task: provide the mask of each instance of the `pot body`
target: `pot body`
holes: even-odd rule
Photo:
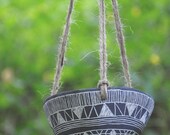
[[[66,92],[52,96],[47,99],[44,104],[44,109],[50,124],[53,130],[55,135],[139,135],[142,131],[150,117],[152,113],[154,106],[154,102],[152,98],[148,95],[140,91],[128,88],[108,88],[108,96],[107,100],[101,100],[100,91],[97,89],[91,89],[79,91]]]

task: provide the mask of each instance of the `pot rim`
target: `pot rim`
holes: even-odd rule
[[[81,89],[66,91],[57,93],[57,94],[50,96],[45,99],[44,104],[45,106],[45,102],[46,103],[50,100],[57,97],[69,94],[74,94],[86,92],[91,91],[100,91],[100,89],[98,88],[89,88],[85,89]],[[150,95],[144,92],[133,88],[125,87],[108,87],[108,90],[112,89],[113,90],[117,90],[118,89],[123,90],[127,90],[131,91],[138,92],[147,96],[151,98],[153,101],[154,103],[154,98]]]

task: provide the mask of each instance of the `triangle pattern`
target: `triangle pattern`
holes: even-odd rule
[[[117,107],[118,106],[121,113],[123,116],[125,113],[125,111],[126,107],[124,103],[116,103]]]
[[[110,134],[111,135],[116,135],[116,133],[113,129]]]
[[[106,103],[106,104],[114,115],[116,115],[115,108],[115,104],[113,103]]]
[[[80,106],[81,107],[76,107],[76,108],[72,110],[75,116],[76,114],[77,118],[79,118],[80,120],[83,110],[84,107]]]
[[[63,117],[62,117],[60,113],[58,113],[57,117],[59,125],[60,124],[65,123],[66,122]]]
[[[53,115],[55,116],[53,117],[56,123],[56,126],[58,122],[57,117],[57,113]]]
[[[146,123],[147,113],[146,111],[142,117],[141,117],[140,121],[144,123],[145,124]]]
[[[116,103],[115,105],[116,111],[116,115],[124,115],[124,110],[125,106],[124,109],[122,105],[121,107],[121,103]]]
[[[109,117],[113,116],[113,114],[106,104],[104,104],[102,108],[101,112],[99,116],[102,117]]]
[[[111,133],[113,131],[109,129],[108,128],[107,133]]]
[[[136,118],[140,119],[146,111],[145,109],[141,108],[136,117]]]
[[[102,132],[102,133],[106,133],[108,131],[104,129]]]
[[[85,107],[84,107],[83,111],[85,111],[86,116],[89,117],[91,113],[92,109],[92,106],[87,106]]]
[[[137,119],[138,114],[142,111],[142,109],[139,105],[136,109],[136,113],[135,116]]]
[[[84,132],[73,134],[70,135],[138,135],[138,134],[131,130],[120,129],[114,130],[110,129],[112,130],[108,129],[105,129],[101,130],[92,130]]]
[[[126,103],[126,106],[128,110],[130,117],[136,108],[137,106],[137,105],[132,103]]]
[[[73,119],[79,119],[77,115],[73,112],[72,111],[73,117]]]
[[[95,107],[93,107],[90,115],[90,118],[98,117],[97,111],[96,111]]]
[[[99,135],[102,131],[103,130],[101,130],[96,131],[98,132]]]
[[[66,122],[66,120],[65,112],[64,111],[60,111],[59,113]]]
[[[51,118],[51,123],[54,128],[57,124],[57,120],[56,120],[54,115],[52,115]]]
[[[102,109],[103,105],[104,104],[102,104],[94,106],[95,109],[98,116],[99,116],[100,113]]]
[[[68,121],[72,120],[72,117],[66,112],[65,111],[66,120]]]
[[[94,133],[96,135],[97,133],[97,131],[93,130],[95,131],[91,131],[93,135]]]
[[[67,116],[71,119],[73,119],[73,117],[71,109],[67,110],[65,112]]]
[[[87,115],[84,107],[81,117],[82,118],[87,118]]]
[[[129,113],[127,107],[125,107],[125,110],[124,115],[129,115]]]
[[[115,130],[116,133],[121,133],[121,131],[119,130]]]

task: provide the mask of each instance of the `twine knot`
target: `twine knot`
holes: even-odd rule
[[[99,88],[104,85],[107,85],[105,86],[109,87],[109,81],[107,80],[99,80],[98,84],[98,88]]]
[[[109,86],[109,81],[107,80],[100,80],[98,83],[98,87],[100,90],[101,94],[101,98],[102,100],[106,100],[107,98],[107,90]]]

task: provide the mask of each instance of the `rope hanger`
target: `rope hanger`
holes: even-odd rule
[[[116,32],[117,38],[119,45],[120,49],[121,59],[123,70],[125,80],[126,86],[131,88],[132,87],[130,74],[129,71],[129,65],[126,53],[125,42],[123,31],[122,26],[121,20],[119,15],[118,4],[117,0],[112,0],[112,3],[114,15],[114,19],[116,28]]]
[[[105,5],[105,0],[98,0],[99,2],[99,20],[100,38],[99,42],[100,46],[100,52],[99,50],[100,59],[100,79],[98,83],[98,87],[100,88],[101,92],[101,99],[107,99],[107,89],[109,85],[109,83],[107,79],[107,60],[106,41],[106,24]],[[66,50],[68,37],[70,29],[71,22],[71,18],[74,7],[74,0],[70,0],[70,3],[68,11],[66,20],[66,24],[65,24],[62,37],[60,43],[58,55],[58,59],[56,67],[56,71],[54,79],[53,86],[51,91],[51,95],[54,95],[58,93],[60,83],[61,73],[63,69],[64,63],[65,54]],[[113,9],[114,15],[115,24],[116,28],[117,39],[119,44],[121,57],[121,61],[122,63],[124,76],[126,84],[127,87],[131,87],[131,80],[129,70],[129,66],[126,54],[125,42],[123,33],[121,21],[119,15],[118,5],[117,0],[112,0]]]
[[[60,43],[58,55],[58,61],[56,67],[56,71],[54,79],[53,86],[51,91],[51,95],[53,95],[57,94],[59,87],[59,82],[61,78],[61,73],[64,65],[64,61],[66,49],[67,42],[70,28],[71,20],[71,16],[73,11],[74,5],[74,0],[70,0],[70,3],[68,12],[66,20],[66,24],[65,24],[63,33]]]
[[[99,41],[100,47],[100,52],[99,50],[100,60],[100,79],[98,83],[98,87],[100,88],[101,92],[101,97],[102,99],[106,99],[107,95],[107,88],[109,85],[109,83],[107,79],[107,58],[106,41],[106,20],[105,9],[105,5],[104,0],[99,0],[99,21],[100,37]]]

